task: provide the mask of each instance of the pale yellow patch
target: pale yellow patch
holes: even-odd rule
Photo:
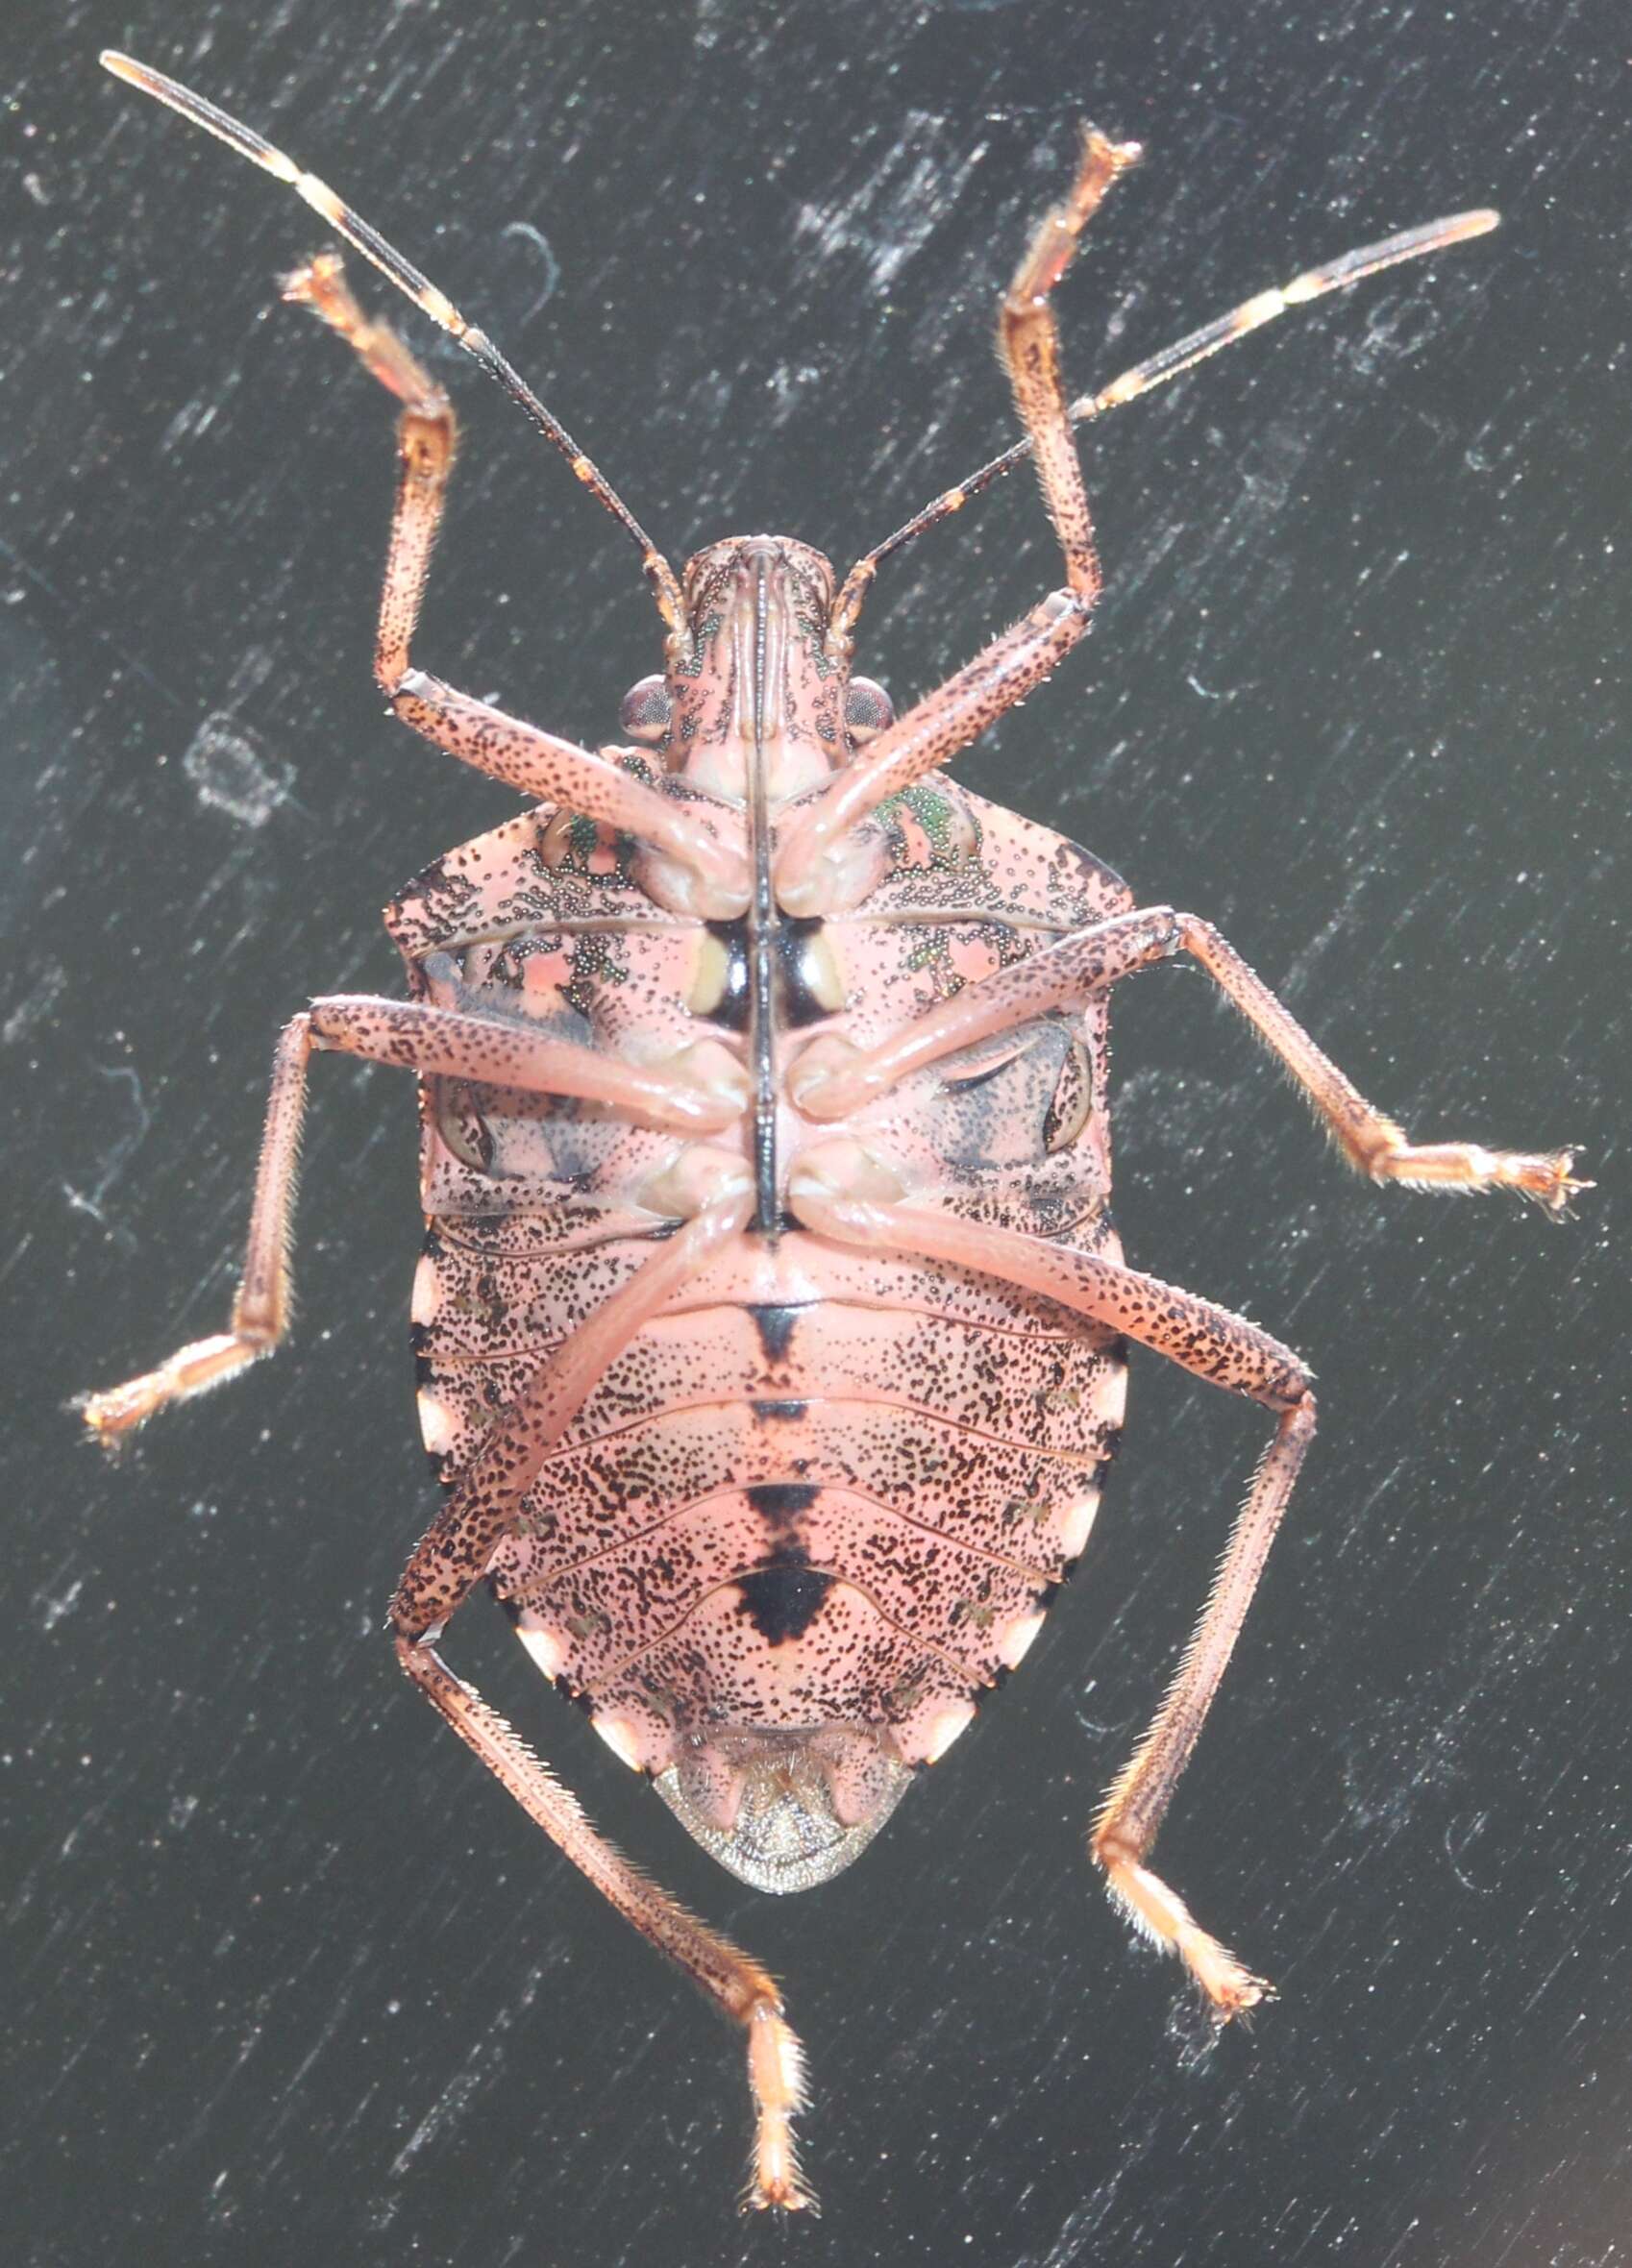
[[[724,942],[714,934],[705,931],[700,943],[686,1000],[687,1007],[695,1015],[709,1016],[718,1008],[724,998],[729,968],[729,958]]]
[[[410,1319],[413,1323],[427,1326],[433,1322],[439,1311],[441,1299],[440,1283],[435,1262],[430,1254],[421,1255],[415,1270],[410,1303]]]
[[[598,1714],[590,1718],[594,1729],[618,1757],[631,1768],[637,1770],[641,1768],[641,1758],[634,1729],[626,1718]]]
[[[967,1700],[950,1705],[933,1718],[927,1727],[925,1748],[926,1762],[935,1763],[974,1719],[977,1712],[974,1701]]]
[[[562,1673],[566,1661],[566,1649],[560,1638],[554,1631],[519,1622],[516,1626],[516,1635],[545,1677],[553,1680]]]
[[[1015,1668],[1026,1656],[1041,1630],[1045,1617],[1041,1611],[1020,1616],[1010,1624],[1001,1639],[999,1648],[1000,1660],[1009,1668]]]
[[[830,1013],[836,1013],[844,1008],[847,998],[847,990],[837,952],[828,931],[824,927],[805,940],[801,959],[801,974],[805,987],[820,1005]]]
[[[438,1398],[422,1389],[416,1396],[422,1437],[427,1452],[433,1456],[448,1453],[454,1438],[454,1424],[451,1413]]]

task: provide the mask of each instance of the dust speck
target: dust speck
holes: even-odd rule
[[[262,752],[243,727],[216,713],[203,720],[182,758],[182,767],[205,804],[224,811],[246,826],[259,827],[265,825],[279,805],[287,801],[291,776],[286,766],[277,765]]]

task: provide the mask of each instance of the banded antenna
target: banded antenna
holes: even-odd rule
[[[455,339],[522,409],[536,430],[566,458],[573,473],[638,547],[663,620],[677,643],[688,650],[689,636],[680,585],[671,566],[600,470],[540,401],[485,333],[471,324],[447,297],[323,181],[300,167],[291,158],[210,101],[162,73],[114,50],[105,50],[99,60],[111,74],[168,107],[293,190],[442,330]]]
[[[1477,209],[1416,226],[1360,248],[1258,294],[1120,375],[1107,385],[1070,404],[1067,414],[1074,424],[1092,420],[1171,380],[1296,307],[1353,285],[1397,264],[1433,254],[1496,229],[1501,216],[1488,209]],[[878,564],[918,535],[958,510],[1032,453],[1028,436],[1016,443],[928,505],[858,560],[846,579],[834,611],[828,641],[837,647],[847,644]]]

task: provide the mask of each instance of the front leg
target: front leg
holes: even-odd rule
[[[1288,1071],[1350,1163],[1372,1179],[1424,1189],[1470,1191],[1511,1189],[1533,1198],[1555,1215],[1588,1183],[1571,1177],[1572,1152],[1511,1153],[1462,1142],[1415,1146],[1400,1127],[1372,1107],[1211,924],[1165,906],[1116,916],[980,980],[864,1051],[832,1035],[818,1037],[789,1068],[790,1097],[805,1116],[824,1122],[841,1118],[893,1089],[901,1079],[961,1049],[1039,1016],[1069,1009],[1129,974],[1184,951],[1191,954]]]
[[[308,307],[350,346],[365,369],[403,405],[397,423],[399,481],[376,634],[374,675],[382,690],[392,699],[409,664],[433,552],[445,507],[447,485],[457,448],[457,422],[447,392],[432,379],[389,325],[367,318],[346,284],[341,257],[328,250],[286,278],[283,294],[290,302]]]
[[[1001,308],[1000,344],[1019,413],[1031,441],[1047,510],[1061,545],[1067,583],[987,647],[974,661],[888,727],[788,828],[776,855],[775,883],[779,905],[800,918],[830,914],[858,901],[875,878],[866,852],[851,840],[858,824],[884,801],[951,757],[1041,683],[1086,632],[1101,583],[1092,520],[1062,384],[1051,294],[1071,262],[1083,230],[1117,175],[1140,157],[1137,145],[1120,145],[1089,129],[1071,193],[1041,222]],[[846,658],[871,566],[863,560],[845,585],[827,640],[831,652]]]
[[[618,827],[662,854],[671,867],[670,896],[703,919],[735,918],[747,904],[749,886],[743,854],[690,812],[599,755],[450,687],[411,663],[411,650],[456,450],[457,429],[450,401],[388,325],[366,318],[346,284],[341,259],[333,252],[320,255],[285,282],[284,296],[310,308],[349,345],[368,372],[403,405],[397,423],[399,477],[376,635],[374,675],[396,715],[433,744],[534,801],[556,803]],[[600,478],[586,458],[576,458],[581,478]]]

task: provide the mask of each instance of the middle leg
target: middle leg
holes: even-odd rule
[[[87,1397],[80,1404],[87,1425],[106,1443],[135,1429],[161,1409],[224,1382],[276,1348],[286,1331],[290,1308],[290,1258],[298,1162],[310,1056],[331,1049],[433,1075],[598,1102],[652,1127],[691,1134],[725,1130],[746,1107],[749,1093],[741,1067],[719,1042],[699,1042],[667,1064],[645,1067],[496,1018],[366,996],[334,996],[318,1001],[284,1026],[275,1053],[242,1272],[227,1332],[184,1344],[155,1370]]]
[[[806,1116],[829,1122],[892,1090],[902,1078],[975,1043],[1042,1015],[1069,1008],[1140,970],[1187,950],[1289,1072],[1351,1166],[1373,1180],[1440,1191],[1508,1189],[1531,1197],[1556,1215],[1586,1183],[1571,1177],[1572,1152],[1514,1153],[1467,1143],[1418,1144],[1367,1100],[1220,933],[1207,922],[1166,906],[1115,916],[986,977],[862,1051],[830,1034],[812,1041],[789,1069],[790,1097]]]

